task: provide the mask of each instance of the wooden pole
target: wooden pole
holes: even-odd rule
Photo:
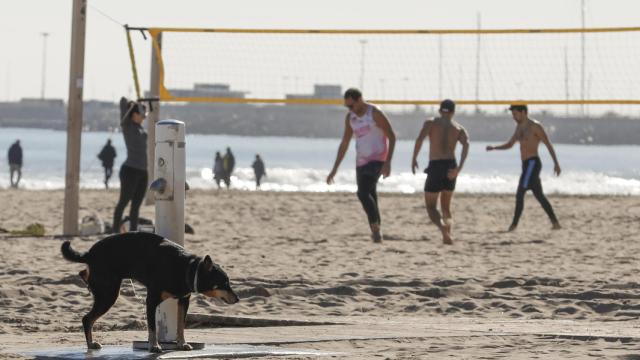
[[[65,190],[63,225],[63,235],[78,235],[79,185],[83,112],[83,95],[85,39],[87,0],[73,0],[70,66],[70,80],[69,84],[67,136]]]
[[[147,151],[149,182],[149,187],[153,180],[153,176],[155,169],[155,136],[156,124],[158,123],[160,114],[160,102],[153,102],[153,110],[149,112],[147,119],[147,130],[148,134],[147,147]],[[159,64],[155,49],[152,40],[151,47],[151,64],[150,85],[149,98],[157,98],[159,95]],[[155,195],[148,191],[146,197],[145,203],[148,205],[154,204]],[[156,37],[160,50],[162,47],[162,32]]]

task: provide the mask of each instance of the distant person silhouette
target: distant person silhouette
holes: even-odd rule
[[[129,101],[123,96],[120,101],[121,121],[121,127],[127,150],[127,157],[120,169],[119,175],[120,181],[120,196],[114,211],[113,232],[121,232],[122,217],[125,207],[131,202],[129,217],[130,219],[130,228],[124,231],[136,231],[137,229],[139,214],[139,210],[145,195],[148,184],[147,161],[147,134],[142,124],[146,116],[146,109],[144,105],[133,101]]]
[[[224,178],[224,182],[227,188],[227,190],[230,186],[231,181],[230,178],[234,170],[235,166],[235,158],[232,152],[231,151],[230,147],[228,147],[227,146],[226,153],[223,158]]]
[[[98,155],[98,159],[101,160],[105,175],[104,183],[107,190],[109,187],[108,183],[112,175],[113,170],[114,160],[117,155],[115,148],[111,145],[111,140],[109,139]]]
[[[221,187],[220,184],[221,180],[225,179],[225,176],[224,163],[222,158],[220,152],[216,152],[214,163],[213,170],[214,179],[217,185],[218,189],[222,188]]]
[[[20,144],[20,140],[16,140],[16,142],[12,144],[8,151],[8,161],[10,169],[10,183],[12,188],[17,188],[19,183],[21,179],[21,170],[23,163],[23,153],[22,148]],[[17,178],[14,183],[14,175],[17,171]]]
[[[252,165],[253,170],[254,170],[256,185],[256,189],[260,189],[261,181],[262,177],[267,175],[266,174],[265,165],[262,159],[259,154],[256,154],[255,160]]]

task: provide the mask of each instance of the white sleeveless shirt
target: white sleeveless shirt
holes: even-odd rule
[[[374,106],[367,103],[367,110],[363,116],[359,116],[352,111],[349,112],[349,122],[356,140],[356,166],[362,166],[373,161],[386,161],[388,153],[388,140],[382,129],[376,123],[373,118],[373,112]]]

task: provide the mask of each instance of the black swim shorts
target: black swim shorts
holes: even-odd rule
[[[424,190],[426,192],[454,191],[456,183],[456,179],[452,180],[448,178],[448,171],[457,167],[457,163],[455,159],[448,159],[446,160],[434,160],[430,161],[428,166],[424,171],[427,175]]]

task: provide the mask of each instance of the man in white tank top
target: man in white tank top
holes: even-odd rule
[[[377,242],[382,242],[381,221],[378,205],[376,185],[381,174],[385,178],[390,175],[392,157],[395,145],[395,134],[386,116],[382,111],[372,104],[365,102],[362,97],[362,93],[357,89],[351,88],[344,93],[344,104],[350,110],[346,116],[343,136],[333,168],[327,178],[327,183],[331,184],[342,161],[348,149],[351,138],[356,137],[356,171],[358,190],[357,195],[367,215],[372,235],[372,241]]]

